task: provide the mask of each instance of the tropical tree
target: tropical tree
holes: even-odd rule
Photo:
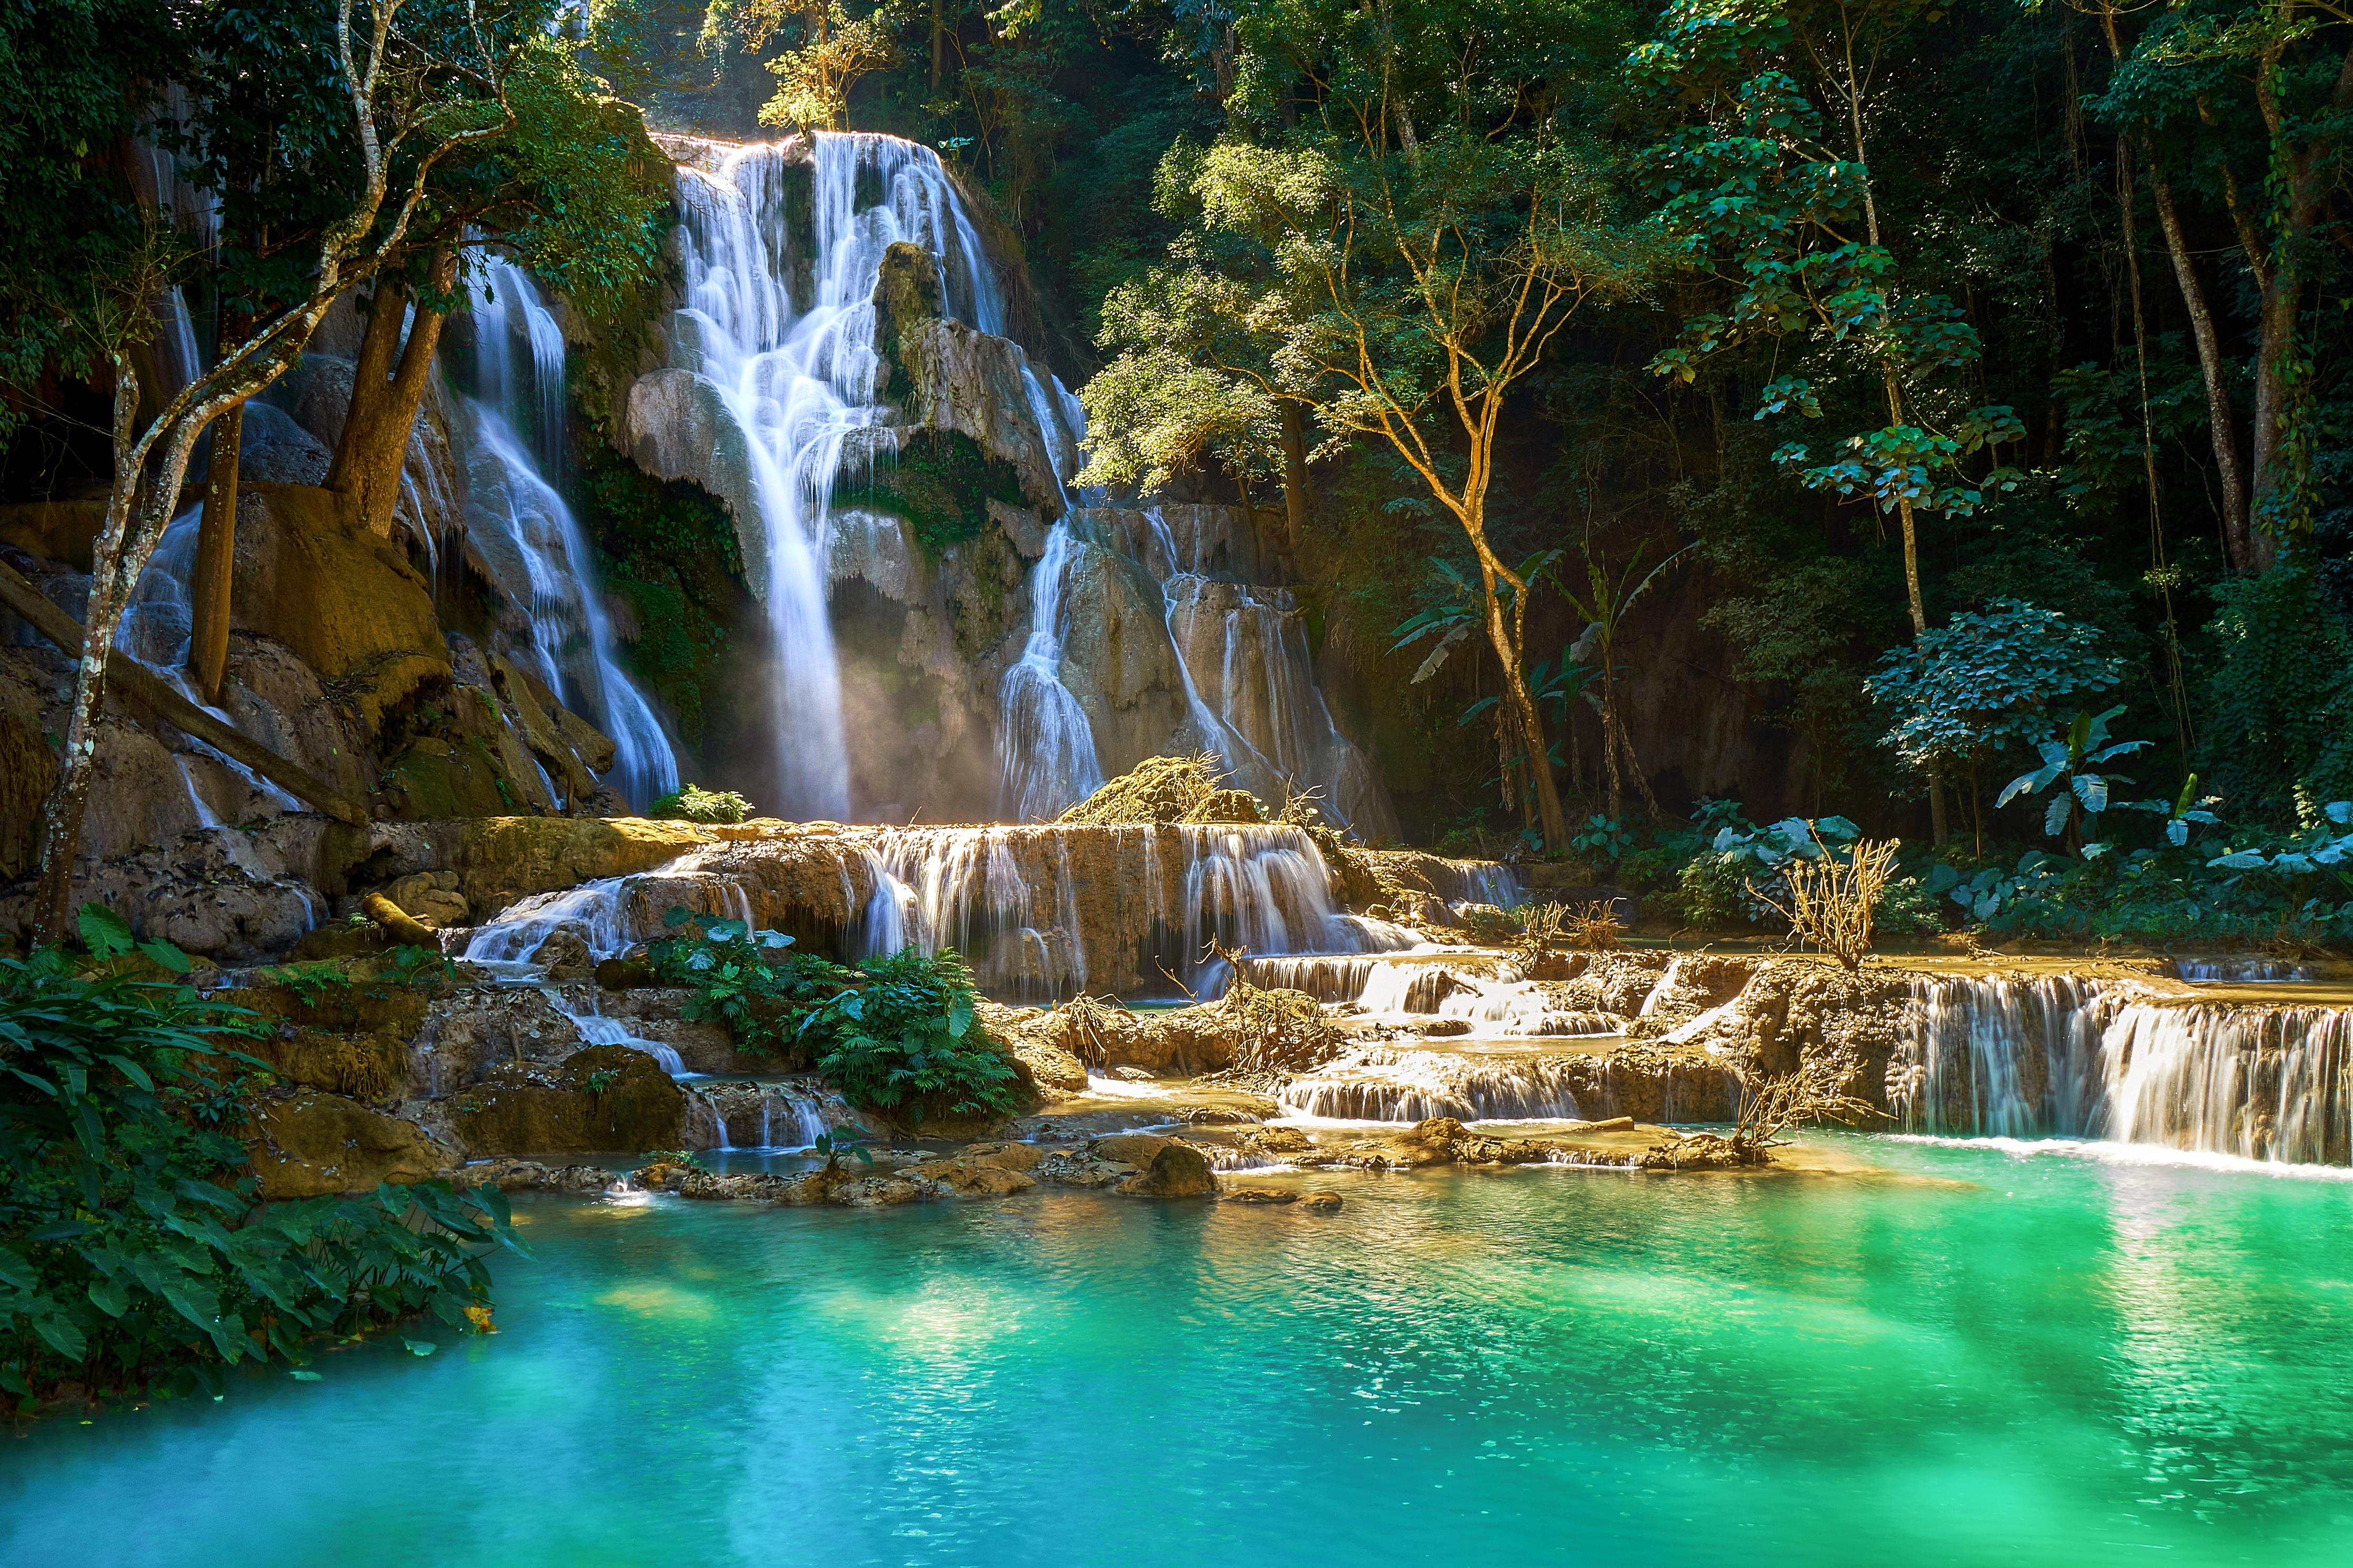
[[[503,84],[517,43],[502,49],[476,8],[449,0],[336,0],[327,61],[339,128],[296,142],[319,155],[312,189],[342,192],[321,216],[302,254],[286,258],[288,285],[214,364],[164,401],[158,415],[142,424],[141,378],[133,350],[151,331],[157,249],[138,266],[120,269],[87,321],[111,385],[112,483],[95,542],[84,648],[77,669],[58,780],[46,807],[35,918],[39,938],[58,941],[69,930],[71,877],[96,763],[96,722],[117,628],[177,502],[195,443],[216,418],[278,379],[292,364],[336,296],[398,262],[442,162],[504,133],[512,122]]]
[[[1862,377],[1876,383],[1885,423],[1844,436],[1825,454],[1817,441],[1786,440],[1773,459],[1809,488],[1864,500],[1899,520],[1908,605],[1915,635],[1928,629],[1917,542],[1917,513],[1967,514],[2017,477],[2002,468],[1972,479],[1963,460],[2025,433],[2010,406],[1970,405],[1959,370],[1980,357],[1978,333],[1948,297],[1904,286],[1883,225],[1868,153],[1883,74],[1907,32],[1941,11],[1928,0],[1676,0],[1629,67],[1670,117],[1671,130],[1651,152],[1647,172],[1659,201],[1657,220],[1691,265],[1732,292],[1723,310],[1690,316],[1677,342],[1652,361],[1658,373],[1689,384],[1708,358],[1753,341],[1798,350],[1800,374],[1777,374],[1757,395],[1757,420],[1824,416],[1816,378]],[[1936,837],[1947,837],[1942,784],[1929,773]]]
[[[1101,407],[1173,354],[1216,374],[1220,397],[1246,406],[1245,428],[1280,427],[1286,406],[1316,422],[1331,441],[1371,437],[1393,448],[1463,532],[1478,567],[1485,635],[1502,668],[1508,721],[1525,740],[1546,844],[1562,847],[1568,833],[1524,656],[1528,586],[1492,541],[1488,505],[1509,398],[1583,304],[1631,297],[1647,275],[1645,247],[1612,213],[1604,153],[1567,132],[1552,111],[1571,85],[1587,12],[1561,4],[1306,4],[1238,15],[1239,82],[1296,76],[1307,102],[1285,93],[1297,126],[1265,136],[1232,129],[1204,149],[1179,144],[1161,164],[1160,206],[1187,226],[1166,265],[1115,290],[1104,305],[1103,343],[1122,355],[1089,389]],[[1303,510],[1303,463],[1285,462],[1293,525]],[[1178,407],[1177,424],[1201,425],[1192,409]]]

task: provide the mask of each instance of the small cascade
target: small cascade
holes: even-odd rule
[[[692,1092],[709,1117],[709,1149],[768,1153],[806,1151],[832,1128],[855,1119],[841,1097],[810,1079],[776,1082],[724,1081],[700,1085]]]
[[[1581,1114],[1571,1083],[1573,1068],[1559,1058],[1461,1054],[1440,1051],[1362,1047],[1283,1087],[1278,1103],[1297,1115],[1324,1120],[1412,1122],[1440,1116],[1466,1121],[1577,1119]]]
[[[2203,1005],[2165,1007],[2137,1005],[2122,1008],[2102,1037],[2102,1057],[2107,1085],[2108,1136],[2126,1142],[2155,1143],[2260,1161],[2315,1164],[2353,1163],[2353,1011],[2314,1007],[2248,1009]]]
[[[1046,820],[1099,788],[1104,782],[1088,715],[1063,679],[1064,593],[1073,554],[1073,540],[1066,521],[1057,521],[1048,533],[1044,552],[1031,576],[1032,622],[1022,658],[1007,669],[999,689],[1003,807],[1017,821]]]
[[[463,405],[472,428],[467,454],[469,531],[531,619],[534,673],[566,703],[592,719],[615,745],[615,760],[606,780],[640,811],[679,784],[675,755],[651,705],[624,668],[598,585],[593,549],[572,510],[547,479],[561,454],[565,395],[564,341],[559,328],[525,272],[502,258],[489,258],[473,287],[476,360],[484,400]],[[538,453],[517,432],[516,419],[529,419]],[[527,370],[512,352],[519,342],[530,350]]]
[[[1345,913],[1331,900],[1328,870],[1312,840],[1297,829],[1272,826],[1178,825],[1067,828],[1015,826],[880,830],[867,851],[873,889],[862,920],[868,952],[954,947],[972,960],[984,988],[992,994],[1043,1003],[1107,984],[1143,994],[1162,994],[1171,981],[1203,994],[1215,993],[1204,958],[1211,938],[1255,955],[1382,952],[1411,947],[1417,939],[1400,927]],[[1133,975],[1163,979],[1136,990]]]
[[[2172,966],[2178,978],[2192,984],[2260,984],[2305,982],[2315,978],[2315,971],[2308,965],[2292,962],[2243,958],[2177,959]]]
[[[1936,1134],[2019,1138],[2054,1135],[2158,1145],[2267,1162],[2344,1164],[2353,1159],[2353,1012],[2327,1006],[2242,1007],[2148,1000],[2104,982],[2057,977],[2034,980],[1918,977],[1912,982],[1913,1030],[1888,1066],[1889,1107],[1908,1131]]]
[[[571,889],[527,897],[508,907],[494,920],[474,930],[461,956],[469,962],[490,966],[526,963],[545,942],[559,931],[572,931],[583,939],[593,956],[601,959],[620,955],[637,938],[631,924],[630,896],[636,878],[619,877],[591,881]]]

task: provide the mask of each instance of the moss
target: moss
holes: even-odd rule
[[[744,616],[757,613],[744,583],[735,531],[720,502],[691,482],[658,480],[600,446],[589,445],[579,453],[579,510],[599,555],[599,565],[608,588],[629,601],[634,625],[621,626],[628,665],[674,717],[680,736],[691,747],[703,745],[711,706],[706,690]]]
[[[859,503],[897,513],[907,521],[911,531],[928,557],[936,560],[947,548],[980,538],[989,522],[987,502],[992,500],[1017,507],[1023,504],[1018,478],[1010,466],[992,462],[971,438],[958,432],[931,432],[916,437],[892,459],[877,459],[869,483],[856,497]]]

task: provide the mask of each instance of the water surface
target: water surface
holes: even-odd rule
[[[518,1204],[537,1257],[500,1268],[500,1333],[419,1359],[375,1345],[322,1356],[319,1384],[255,1376],[227,1399],[36,1425],[0,1451],[0,1561],[12,1564],[959,1564],[1495,1561],[1613,1564],[2345,1563],[2353,1537],[2353,1184],[1877,1139],[1866,1152],[1906,1178],[1663,1178],[1553,1171],[1336,1179],[1341,1215],[1057,1194],[873,1213],[543,1199]]]

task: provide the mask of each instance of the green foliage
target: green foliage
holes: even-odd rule
[[[1997,809],[2018,796],[2036,795],[2063,782],[2047,806],[2043,831],[2047,837],[2068,835],[2086,857],[2105,852],[2107,845],[2084,841],[2081,822],[2097,817],[2110,807],[2114,784],[2132,782],[2123,775],[2098,771],[2114,759],[2147,748],[2147,741],[2111,742],[2107,723],[2125,710],[2121,704],[2096,714],[2079,713],[2059,740],[2044,740],[2037,744],[2043,764],[2010,782],[1996,801]]]
[[[649,943],[648,963],[658,979],[693,992],[681,1009],[688,1019],[724,1023],[740,1049],[796,1063],[801,1058],[799,1029],[809,1010],[835,990],[842,971],[820,957],[793,951],[793,938],[780,931],[752,930],[744,921],[707,917],[676,906],[663,917],[670,934]]]
[[[952,951],[929,955],[911,948],[894,955],[861,960],[854,982],[812,1011],[802,1024],[818,1068],[854,1102],[899,1113],[913,1125],[934,1111],[963,1118],[1007,1113],[1018,1106],[1019,1079],[1011,1058],[995,1045],[976,1022],[978,997],[968,965]]]
[[[658,798],[648,810],[649,817],[709,824],[732,824],[743,822],[751,813],[750,802],[735,792],[708,792],[689,782],[679,790]]]
[[[2012,747],[2038,741],[2072,702],[2115,688],[2121,677],[2120,662],[2104,651],[2097,630],[2015,599],[1996,599],[1981,613],[1957,613],[1946,626],[1923,632],[1911,647],[1887,652],[1864,689],[1894,718],[1883,742],[1915,770],[1970,769]]]
[[[596,543],[604,581],[632,605],[626,655],[631,668],[676,718],[681,738],[699,748],[706,738],[722,664],[733,643],[732,628],[758,610],[744,584],[739,543],[731,521],[718,500],[688,481],[660,481],[593,441],[583,442],[578,474],[583,516]]]
[[[2208,774],[2234,816],[2281,826],[2298,820],[2300,800],[2337,798],[2353,793],[2353,630],[2319,593],[2313,570],[2293,562],[2270,574],[2225,581],[2215,587],[2216,616],[2208,631],[2213,650],[2203,682],[2200,738]]]
[[[832,1169],[844,1155],[854,1156],[871,1170],[875,1164],[872,1150],[873,1137],[862,1128],[843,1124],[819,1135],[811,1147],[827,1157],[827,1169]]]
[[[27,411],[23,395],[51,368],[69,377],[90,371],[103,334],[88,331],[102,315],[144,305],[131,294],[153,268],[153,239],[129,192],[111,177],[111,151],[129,139],[137,117],[179,65],[185,44],[173,35],[165,9],[143,0],[7,0],[0,5],[0,444],[8,440]]]
[[[1901,289],[1894,252],[1882,241],[1859,113],[1870,83],[1855,74],[1857,56],[1876,63],[1929,9],[1918,0],[1796,9],[1771,0],[1677,0],[1628,64],[1629,77],[1655,99],[1669,127],[1646,163],[1659,224],[1697,273],[1711,274],[1727,298],[1719,311],[1688,316],[1678,341],[1651,362],[1657,373],[1690,384],[1707,360],[1756,338],[1802,344],[1814,377],[1859,373],[1883,386],[1883,425],[1845,435],[1829,453],[1787,439],[1771,459],[1810,488],[1868,500],[1883,513],[1905,509],[1965,515],[2020,479],[2005,467],[1971,477],[1964,459],[2024,437],[2024,426],[2009,405],[1963,406],[1953,372],[1981,357],[1979,334],[1947,296]],[[1808,374],[1780,374],[1756,393],[1756,420],[1823,417],[1815,383]]]
[[[991,500],[1017,508],[1025,506],[1018,475],[1007,465],[992,462],[972,439],[959,432],[935,433],[913,440],[893,458],[876,460],[864,495],[871,503],[906,518],[918,543],[934,561],[948,547],[975,540],[990,522],[987,505]]]
[[[133,949],[117,917],[86,905],[91,953],[81,962],[55,948],[0,966],[0,1246],[1,1394],[27,1410],[70,1381],[98,1397],[226,1392],[227,1371],[248,1362],[300,1367],[317,1335],[353,1336],[430,1318],[459,1332],[487,1321],[487,1250],[518,1244],[496,1188],[459,1195],[439,1182],[380,1189],[367,1197],[262,1205],[239,1137],[266,1067],[222,1044],[240,1017],[185,988],[116,972],[136,953],[170,971],[187,967],[176,953]]]

